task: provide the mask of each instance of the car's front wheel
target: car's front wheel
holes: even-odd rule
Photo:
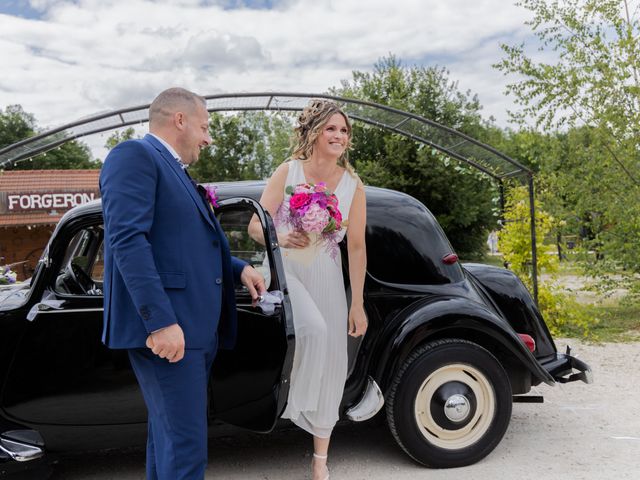
[[[477,462],[491,452],[501,440],[509,424],[512,407],[512,393],[508,376],[498,360],[489,351],[474,343],[459,339],[443,339],[421,346],[411,353],[395,376],[387,395],[387,418],[391,431],[399,445],[415,460],[425,465],[437,468],[459,467]]]

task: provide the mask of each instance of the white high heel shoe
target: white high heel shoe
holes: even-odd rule
[[[315,453],[313,453],[314,460],[315,459],[323,459],[325,460],[329,457],[326,455],[319,455]],[[321,480],[329,480],[329,471],[328,467],[325,462],[326,476]],[[313,468],[313,463],[312,466]]]

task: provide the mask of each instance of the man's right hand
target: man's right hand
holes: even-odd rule
[[[157,355],[161,358],[166,358],[171,364],[179,361],[184,357],[185,345],[184,334],[182,329],[177,323],[151,333],[146,340],[146,346],[151,349],[153,353]]]

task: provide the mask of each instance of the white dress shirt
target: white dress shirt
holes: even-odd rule
[[[178,162],[183,169],[187,166],[182,162],[180,157],[173,148],[173,147],[160,137],[159,136],[149,132],[149,136],[150,135],[157,139],[169,152]]]

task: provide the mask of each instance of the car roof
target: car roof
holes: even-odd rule
[[[235,196],[248,196],[258,201],[266,184],[266,180],[246,180],[244,181],[222,182],[205,182],[201,185],[216,187],[218,194],[221,199],[229,198]],[[391,202],[394,198],[412,201],[419,203],[421,202],[407,194],[393,190],[384,188],[369,186],[365,186],[365,190],[368,202]],[[61,223],[65,223],[78,217],[102,212],[102,203],[100,197],[84,204],[76,206],[64,214],[60,221]]]
[[[368,259],[368,272],[376,278],[392,284],[440,284],[457,282],[463,278],[461,268],[457,263],[449,265],[443,264],[442,259],[454,251],[437,220],[425,205],[408,194],[384,188],[365,186],[367,200],[367,243],[375,254]],[[203,185],[216,186],[218,197],[222,200],[235,197],[249,197],[255,201],[259,201],[267,181],[243,181],[207,183]],[[102,215],[102,200],[97,199],[72,209],[63,216],[56,228],[54,236],[67,225],[77,222],[82,225],[86,220],[97,222]]]

